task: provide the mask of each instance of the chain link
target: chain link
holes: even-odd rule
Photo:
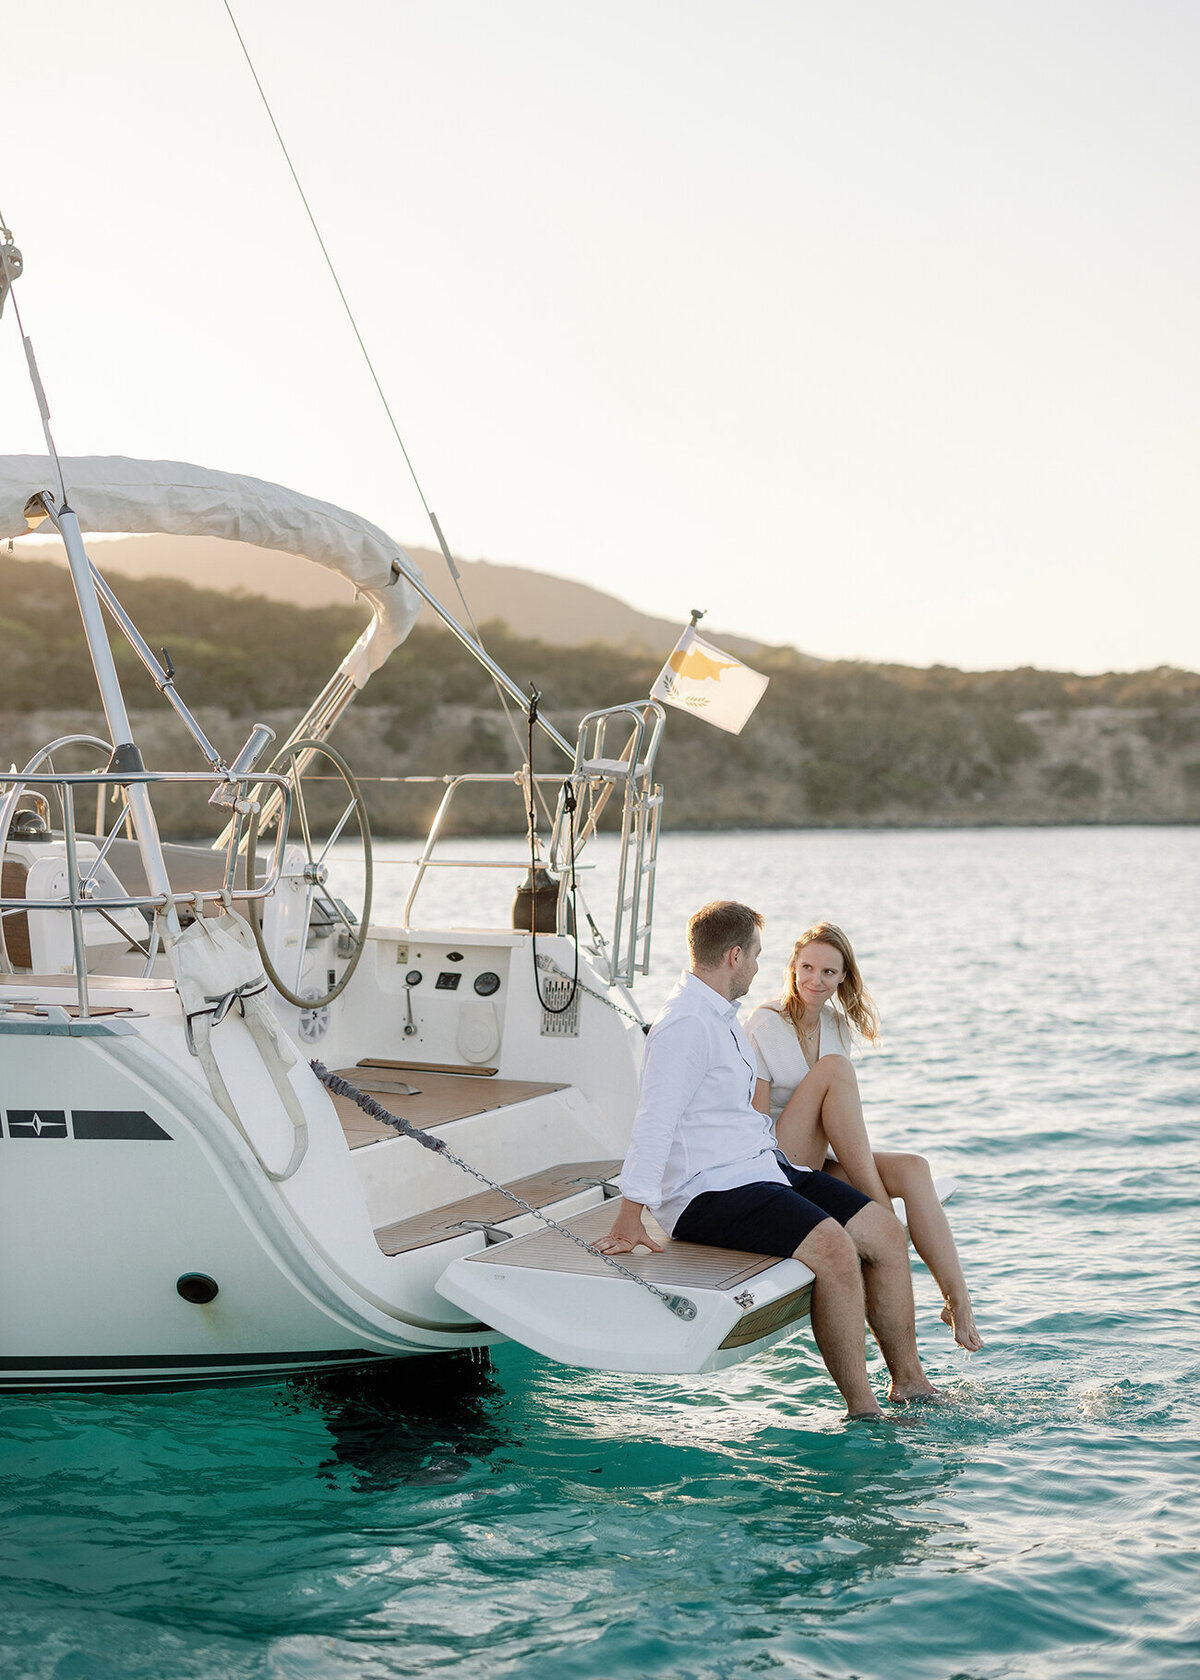
[[[619,1275],[635,1283],[663,1302],[674,1315],[689,1323],[697,1315],[694,1303],[684,1297],[667,1293],[611,1256],[604,1253],[542,1211],[533,1207],[502,1184],[491,1179],[451,1151],[443,1139],[433,1137],[404,1118],[394,1115],[374,1099],[343,1078],[330,1072],[320,1061],[314,1059],[309,1063],[317,1077],[331,1092],[348,1098],[367,1114],[442,1156],[465,1173],[501,1195],[585,1252],[599,1259]]]

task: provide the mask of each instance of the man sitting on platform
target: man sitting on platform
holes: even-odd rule
[[[631,1144],[619,1181],[623,1197],[614,1226],[594,1247],[610,1255],[630,1252],[639,1245],[662,1249],[643,1226],[643,1208],[649,1208],[667,1232],[680,1240],[798,1259],[814,1274],[810,1313],[815,1341],[852,1417],[883,1417],[866,1370],[864,1318],[869,1322],[891,1373],[891,1402],[942,1399],[922,1369],[915,1340],[914,1309],[906,1232],[892,1213],[833,1176],[792,1166],[777,1151],[769,1117],[753,1107],[757,1061],[737,1018],[737,1001],[747,993],[757,973],[762,916],[740,903],[718,900],[697,911],[687,924],[691,964],[659,1013],[647,1038]]]

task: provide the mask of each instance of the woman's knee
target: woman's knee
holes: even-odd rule
[[[811,1071],[820,1073],[829,1087],[840,1085],[857,1088],[857,1076],[852,1062],[845,1056],[838,1054],[827,1054],[818,1058]]]

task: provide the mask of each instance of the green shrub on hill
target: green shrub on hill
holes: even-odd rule
[[[1085,676],[1028,669],[993,672],[813,661],[789,648],[763,649],[756,662],[773,680],[743,735],[731,737],[682,712],[672,711],[660,761],[673,821],[696,825],[988,820],[993,809],[1005,820],[1093,820],[1111,815],[1113,788],[1135,819],[1144,796],[1143,759],[1180,753],[1200,740],[1200,675],[1167,669]],[[224,594],[172,580],[115,578],[113,586],[151,647],[170,649],[180,693],[196,711],[219,707],[239,736],[249,716],[297,717],[326,682],[368,619],[362,607],[301,608],[241,593]],[[519,707],[510,701],[513,728],[504,718],[492,679],[446,630],[417,627],[376,676],[352,713],[371,712],[372,729],[342,725],[370,745],[363,773],[440,775],[447,770],[512,771],[521,762],[525,723]],[[66,569],[54,564],[0,559],[0,708],[12,713],[97,710],[94,683]],[[523,637],[499,620],[482,626],[487,650],[521,687],[537,683],[543,710],[570,737],[582,712],[646,695],[659,670],[659,658],[599,644],[563,648]],[[159,709],[162,702],[123,638],[113,637],[131,708]],[[1197,793],[1194,754],[1169,771],[1185,811],[1192,811]],[[1112,743],[1079,759],[1079,741],[1065,739],[1081,716]],[[538,767],[554,768],[548,751]]]

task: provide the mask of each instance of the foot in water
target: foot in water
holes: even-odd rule
[[[881,1424],[891,1427],[905,1427],[919,1425],[922,1421],[917,1415],[889,1414],[880,1411],[868,1413],[846,1413],[842,1421]]]
[[[892,1382],[888,1395],[889,1402],[893,1404],[951,1405],[951,1397],[925,1379],[921,1382],[904,1384]]]
[[[956,1303],[947,1299],[940,1316],[942,1321],[952,1328],[956,1342],[969,1354],[978,1351],[985,1345],[977,1330],[970,1301],[966,1300]]]

